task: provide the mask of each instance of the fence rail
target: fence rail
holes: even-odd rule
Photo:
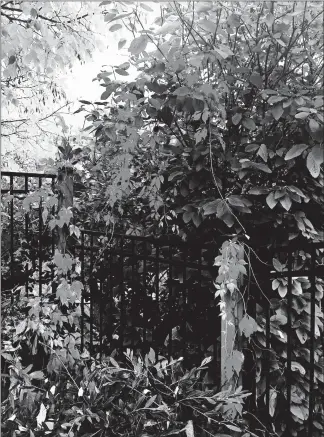
[[[42,264],[48,253],[53,254],[55,245],[54,234],[44,227],[42,214],[43,210],[42,200],[42,196],[39,196],[38,205],[29,211],[23,209],[23,201],[27,195],[49,185],[53,191],[56,177],[56,174],[13,172],[1,171],[1,194],[11,196],[8,204],[2,208],[2,217],[6,216],[8,220],[6,224],[2,219],[2,241],[3,249],[9,246],[9,256],[6,257],[10,267],[8,272],[2,272],[2,290],[8,289],[13,290],[14,286],[25,284],[26,294],[28,294],[32,272],[37,270],[37,265],[39,274],[38,280],[39,286],[39,294],[42,294],[42,279],[43,273],[42,268]],[[24,251],[29,253],[29,260],[32,265],[32,270],[27,262],[24,269],[21,268],[22,260],[17,261],[15,254],[20,249],[24,249]],[[15,211],[19,211],[19,220],[15,219]],[[12,293],[12,299],[15,297]]]
[[[217,270],[213,264],[218,249],[215,244],[200,246],[196,243],[187,243],[170,238],[137,237],[129,235],[114,235],[107,237],[97,232],[83,230],[81,236],[81,244],[73,246],[81,261],[81,275],[85,288],[82,303],[82,338],[86,338],[85,331],[89,330],[89,346],[91,353],[116,350],[122,351],[129,347],[144,351],[151,347],[164,356],[183,355],[185,363],[198,363],[207,355],[214,356],[216,362],[220,362],[220,324],[219,309],[214,298],[215,291],[213,283]]]
[[[218,272],[213,262],[225,237],[205,245],[194,242],[184,242],[174,237],[143,237],[115,234],[108,236],[96,231],[82,230],[80,243],[68,247],[80,260],[80,278],[84,286],[81,301],[81,347],[99,358],[114,351],[119,355],[128,347],[145,353],[151,347],[161,356],[177,358],[183,355],[184,365],[189,368],[199,363],[208,355],[214,358],[209,374],[209,381],[220,386],[222,337],[220,312],[213,282]],[[256,433],[261,421],[268,429],[259,435],[267,437],[274,434],[272,425],[274,414],[278,414],[286,427],[285,436],[290,437],[296,427],[296,420],[307,424],[307,430],[303,428],[303,436],[312,437],[324,416],[324,337],[323,333],[324,287],[324,242],[307,242],[293,241],[289,245],[263,251],[255,246],[250,254],[249,265],[250,274],[242,288],[242,295],[247,313],[257,321],[258,329],[251,341],[245,341],[242,348],[244,352],[243,387],[253,394],[248,400],[247,413],[256,419],[254,428]],[[2,224],[4,256],[9,266],[8,271],[2,271],[2,288],[12,290],[14,285],[24,285],[27,296],[32,286],[41,294],[44,281],[51,282],[51,277],[42,270],[43,260],[51,260],[55,247],[54,234],[46,226],[43,220],[44,201],[42,193],[34,198],[30,209],[21,207],[26,195],[48,186],[53,190],[56,178],[54,174],[1,172],[1,193],[9,196],[7,206],[1,210],[6,219]],[[24,264],[24,258],[29,259],[29,264]]]

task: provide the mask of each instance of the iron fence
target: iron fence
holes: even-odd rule
[[[81,305],[82,347],[87,346],[92,354],[123,350],[131,348],[146,352],[151,346],[160,355],[173,358],[183,356],[185,364],[192,365],[200,363],[201,359],[209,355],[214,356],[216,362],[220,362],[220,325],[219,308],[214,298],[215,290],[213,283],[218,270],[213,265],[218,247],[213,244],[201,246],[197,243],[186,243],[177,238],[165,237],[155,238],[121,235],[104,236],[98,232],[83,230],[81,236],[81,245],[74,246],[81,260],[81,277],[85,288]]]
[[[253,260],[255,271],[251,280],[247,306],[248,313],[255,318],[259,326],[263,329],[256,333],[253,344],[246,348],[245,357],[244,388],[252,392],[247,410],[258,419],[255,423],[255,429],[260,429],[260,422],[267,425],[266,437],[274,434],[273,424],[281,417],[281,421],[286,427],[284,436],[302,435],[306,437],[312,437],[321,433],[324,414],[324,350],[323,317],[324,301],[323,297],[324,283],[324,242],[304,244],[297,242],[286,247],[275,248],[267,253],[259,253],[261,260],[268,260],[268,264],[262,264],[257,259]],[[298,429],[301,434],[297,434]]]
[[[52,174],[9,172],[1,171],[2,218],[1,222],[2,236],[2,292],[9,291],[13,300],[15,288],[24,286],[27,296],[33,283],[38,282],[39,295],[42,293],[42,285],[45,281],[46,272],[43,272],[43,264],[54,251],[54,233],[47,228],[44,224],[43,216],[44,210],[43,206],[42,189],[51,188],[54,192],[54,186],[56,175]],[[35,195],[26,206],[25,202],[28,195],[39,192],[39,195]]]

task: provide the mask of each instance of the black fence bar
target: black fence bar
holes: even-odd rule
[[[119,285],[120,289],[120,318],[119,335],[119,339],[121,347],[121,352],[123,348],[124,339],[124,335],[125,313],[125,297],[124,276],[124,259],[123,252],[124,240],[123,236],[120,240],[121,253],[120,254],[120,281]]]
[[[149,255],[146,257],[141,254],[134,254],[130,251],[124,251],[123,254],[124,257],[133,257],[137,260],[144,260],[153,262],[158,261],[163,264],[167,264],[168,263],[165,258],[157,258]],[[198,263],[189,262],[185,262],[179,259],[171,258],[170,261],[174,266],[184,267],[185,266],[188,268],[197,269],[199,265]],[[215,273],[219,270],[215,267],[205,264],[201,264],[202,268],[206,269],[211,270]],[[88,251],[100,250],[100,246],[94,245],[93,247],[85,246],[83,250]],[[108,250],[114,255],[120,255],[121,253],[119,250],[115,249]],[[77,244],[79,245],[75,245],[75,249],[81,249],[81,245]],[[168,246],[171,247],[173,246]]]
[[[291,410],[290,412],[291,404],[291,398],[292,376],[292,367],[291,369],[292,361],[292,337],[293,333],[292,326],[292,320],[290,308],[292,308],[292,275],[291,275],[293,260],[293,255],[292,250],[289,250],[288,255],[288,273],[287,296],[287,364],[286,362],[287,370],[286,386],[287,394],[287,429],[289,434],[291,427]]]
[[[266,430],[265,437],[269,437],[269,432],[271,423],[270,422],[270,377],[271,355],[271,343],[270,320],[271,315],[270,312],[270,304],[268,300],[264,297],[264,304],[266,315],[265,313],[266,319],[266,351],[265,370],[266,386],[265,401],[267,421],[267,425]]]
[[[169,311],[171,311],[173,298],[173,286],[172,282],[173,278],[172,269],[172,248],[173,247],[169,246],[169,254],[168,252],[169,258],[169,276],[168,280],[169,284],[168,289],[169,294],[168,295],[168,307]],[[168,358],[170,359],[172,355],[172,327],[169,328],[168,339]]]
[[[100,315],[99,324],[99,344],[100,342],[99,358],[100,362],[102,361],[102,357],[103,339],[103,281],[100,281],[100,290],[99,288],[100,296],[100,306],[99,311]]]
[[[84,268],[85,270],[84,253],[84,233],[85,232],[81,231],[81,256],[80,254],[81,262],[81,279],[83,286],[81,294],[81,318],[80,322],[81,326],[80,325],[81,337],[81,352],[83,352],[84,348],[84,307],[85,287],[85,273]]]
[[[94,265],[93,260],[93,252],[91,249],[90,254],[90,270],[89,274],[90,280],[89,286],[90,285],[89,289],[90,293],[87,300],[89,301],[90,324],[90,355],[93,355],[93,318],[94,314],[93,313],[93,299],[94,301],[93,291],[97,290],[97,287],[96,278],[94,277],[93,270]],[[93,242],[94,236],[92,235],[90,236],[91,240],[91,247],[93,246]]]
[[[183,287],[182,296],[183,301],[182,306],[183,310],[182,314],[182,318],[183,340],[183,356],[184,360],[186,360],[187,354],[186,345],[187,347],[187,322],[186,317],[188,313],[187,308],[187,302],[186,281],[187,266],[185,265],[187,257],[187,253],[186,246],[183,251],[183,260],[184,264],[182,274]]]
[[[308,430],[309,437],[313,435],[314,409],[315,405],[314,384],[315,357],[315,327],[316,295],[315,297],[316,289],[316,279],[315,275],[316,257],[316,252],[315,247],[312,247],[311,254],[311,269],[310,280],[311,286],[310,290],[311,298],[310,319],[311,317],[310,326],[311,329],[310,334],[310,376],[309,407]]]
[[[42,222],[42,197],[40,194],[39,209],[39,296],[43,295],[42,294],[42,235],[43,231]],[[42,179],[43,178],[39,177],[39,190],[42,186]]]
[[[14,204],[13,197],[10,202],[10,268],[11,284],[13,283],[14,271]],[[13,177],[14,176],[10,175],[10,195],[13,195]],[[14,298],[13,293],[11,296],[11,301],[13,304]]]

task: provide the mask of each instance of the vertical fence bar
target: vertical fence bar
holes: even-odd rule
[[[11,174],[10,179],[10,194],[12,197],[10,204],[10,266],[11,288],[11,303],[13,304],[14,300],[13,289],[14,265],[14,211],[13,190],[13,177]]]
[[[183,333],[183,356],[184,360],[186,360],[187,354],[187,335],[186,331],[187,327],[187,319],[188,315],[187,313],[188,309],[187,304],[186,280],[186,269],[187,251],[187,247],[185,246],[183,253],[183,291],[182,295],[183,301],[183,311],[182,315]]]
[[[316,308],[315,304],[316,296],[316,279],[315,275],[316,269],[316,250],[313,245],[311,248],[311,265],[310,278],[311,286],[310,290],[311,296],[311,321],[310,346],[310,379],[309,402],[309,408],[308,431],[308,436],[311,437],[313,434],[313,423],[314,419],[313,416],[315,404],[314,385],[315,356],[315,316]]]
[[[173,280],[172,269],[172,247],[170,243],[169,244],[169,284],[168,307],[168,311],[171,312],[172,306],[172,284]],[[171,327],[170,325],[168,337],[169,335],[168,350],[168,358],[170,359],[172,355],[172,325]]]
[[[99,343],[100,347],[99,354],[100,355],[99,358],[100,362],[102,361],[102,357],[103,339],[103,296],[103,283],[101,279],[100,282],[100,290],[99,288],[100,296],[100,306],[99,313],[100,311],[100,315],[99,338]]]
[[[43,233],[42,224],[42,197],[40,194],[39,209],[39,296],[43,295],[42,294],[42,231]],[[39,177],[39,190],[42,186],[42,177]]]
[[[159,249],[160,251],[159,243],[156,244],[155,261],[155,288],[156,302],[157,314],[158,321],[160,318],[160,306],[159,300],[160,302],[159,289],[160,281],[159,256]],[[157,357],[160,351],[158,346],[156,345],[155,344],[157,355]]]
[[[134,318],[134,313],[136,312],[135,303],[135,288],[136,290],[135,283],[135,270],[136,252],[135,241],[133,238],[131,241],[132,267],[132,278],[131,285],[132,283],[131,300],[131,311],[130,309],[131,317],[132,322]],[[135,328],[132,323],[131,328],[131,349],[134,349],[134,338],[135,340],[134,332],[134,328]]]
[[[109,285],[108,289],[109,297],[108,295],[109,301],[109,326],[108,330],[110,337],[108,342],[110,347],[112,345],[114,324],[112,314],[113,316],[113,306],[114,302],[113,297],[113,272],[112,274],[113,266],[113,257],[111,249],[110,248],[109,257]]]
[[[84,267],[85,269],[84,262],[84,232],[85,231],[81,230],[81,255],[80,253],[81,261],[81,279],[83,286],[81,294],[81,322],[80,320],[81,326],[81,352],[83,352],[84,348],[84,303],[85,283],[85,276]]]
[[[270,369],[271,349],[270,351],[271,345],[270,319],[270,304],[264,296],[264,303],[266,311],[266,351],[265,370],[266,386],[265,401],[266,409],[267,425],[265,435],[265,437],[269,437],[270,421]],[[268,282],[267,280],[267,289],[269,289],[270,277]]]
[[[125,313],[124,315],[125,307],[125,302],[124,281],[124,252],[123,254],[124,248],[124,238],[125,237],[121,236],[120,247],[121,245],[120,260],[120,265],[121,269],[120,276],[120,331],[119,335],[120,343],[120,351],[122,354],[124,343],[124,333]]]
[[[90,268],[89,277],[91,286],[90,287],[89,303],[90,309],[90,353],[92,356],[93,352],[93,293],[97,288],[96,278],[94,278],[93,271],[93,249],[94,251],[93,242],[93,235],[91,232],[90,239]]]
[[[26,251],[29,250],[29,245],[28,241],[29,235],[29,216],[28,211],[26,211],[25,216],[25,231],[26,247]],[[26,258],[25,273],[26,277],[25,282],[25,291],[27,297],[29,293],[28,289],[29,287],[29,272],[27,259]],[[25,179],[25,193],[27,196],[28,192],[28,177],[26,174]]]
[[[143,335],[143,342],[146,348],[146,335],[147,333],[146,328],[148,315],[147,312],[147,303],[148,299],[147,294],[147,286],[146,282],[147,276],[147,244],[145,240],[144,243],[144,250],[143,254],[144,258],[143,263],[143,318],[144,322]]]
[[[291,413],[290,409],[291,405],[291,397],[292,375],[292,371],[291,367],[292,359],[292,337],[293,333],[292,324],[291,312],[292,306],[292,272],[293,254],[292,249],[289,249],[288,254],[288,266],[287,303],[287,357],[287,375],[286,379],[287,383],[287,428],[288,435],[291,428]]]

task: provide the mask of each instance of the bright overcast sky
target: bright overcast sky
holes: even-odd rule
[[[108,30],[109,24],[105,23],[102,15],[97,13],[93,19],[93,26],[100,35],[101,42],[92,54],[92,58],[87,61],[83,64],[78,63],[77,61],[72,71],[63,71],[59,77],[60,84],[64,90],[68,101],[72,103],[70,114],[66,108],[61,111],[67,125],[71,130],[71,134],[79,134],[84,124],[84,113],[73,114],[73,112],[81,106],[77,101],[81,99],[93,101],[99,101],[104,89],[97,81],[93,81],[102,68],[109,70],[109,66],[119,65],[127,60],[129,55],[128,46],[132,39],[131,34],[124,28],[112,33]],[[38,146],[23,145],[24,151],[34,158],[54,157],[56,152],[56,147],[46,142]],[[147,16],[147,26],[155,19],[159,10],[159,2],[146,2],[156,13],[149,12]],[[48,125],[48,130],[60,134],[62,133],[61,128],[55,124],[53,119]],[[136,69],[131,67],[128,71],[130,76],[119,78],[123,80],[133,80],[136,76]],[[2,153],[13,148],[12,144],[2,141]],[[118,50],[118,41],[124,37],[128,41],[123,49]],[[44,108],[44,113],[41,117],[55,110],[57,105],[52,108]],[[18,170],[17,166],[13,165],[11,170]],[[101,8],[97,8],[93,5],[95,9],[100,12]]]

